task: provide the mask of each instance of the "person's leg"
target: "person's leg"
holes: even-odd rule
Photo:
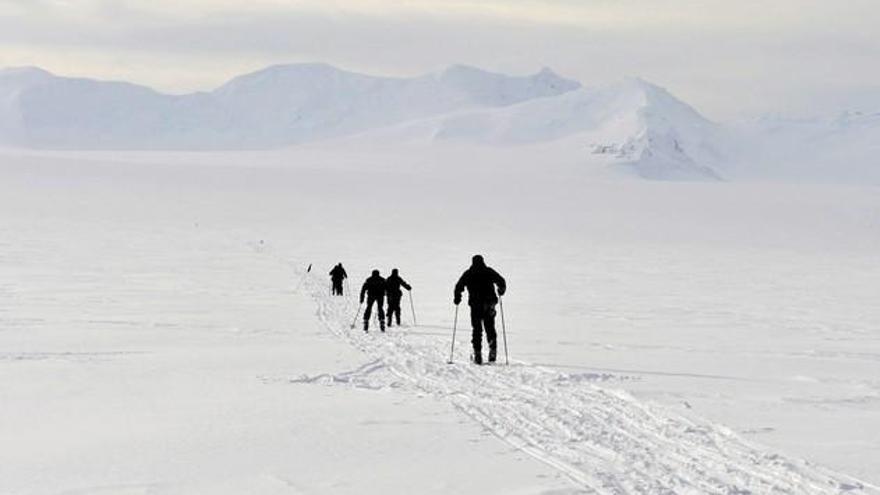
[[[393,307],[392,315],[389,315],[389,323],[393,316],[396,320],[396,324],[400,327],[401,309],[401,298],[398,294],[394,297],[394,301],[393,306],[389,299],[389,308]]]
[[[497,353],[497,333],[495,327],[495,319],[496,313],[494,305],[487,305],[483,315],[483,324],[486,333],[486,337],[489,347],[489,351],[488,362],[495,362]]]
[[[386,316],[387,316],[387,326],[391,328],[394,313],[395,309],[395,299],[393,295],[388,295],[388,301],[387,306],[388,308]]]
[[[385,330],[385,324],[384,303],[383,298],[377,298],[377,313],[381,331],[384,332]]]
[[[364,318],[364,332],[368,331],[370,318],[371,317],[372,307],[374,300],[368,296],[363,318]]]
[[[480,306],[475,305],[471,307],[472,342],[474,357],[474,362],[477,364],[482,364],[482,356],[481,352],[482,342],[482,312]]]

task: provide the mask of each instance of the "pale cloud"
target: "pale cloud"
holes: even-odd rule
[[[546,65],[590,85],[635,74],[660,83],[714,117],[802,108],[818,112],[817,97],[826,102],[846,100],[828,96],[857,90],[863,94],[880,85],[880,69],[875,62],[880,43],[873,30],[880,24],[880,5],[874,0],[780,0],[768,1],[674,0],[487,0],[477,1],[295,0],[0,0],[0,65],[39,65],[60,73],[133,80],[173,92],[212,88],[231,76],[272,63],[322,61],[374,73],[412,75],[460,62],[502,71],[529,72]]]
[[[844,3],[825,0],[739,0],[483,0],[475,1],[453,0],[202,0],[0,0],[1,12],[16,12],[20,14],[46,16],[67,20],[123,20],[118,17],[121,13],[135,14],[123,19],[130,22],[139,17],[159,19],[170,22],[199,20],[213,17],[283,13],[346,15],[403,19],[418,16],[430,16],[471,19],[476,18],[565,25],[613,30],[663,26],[671,28],[705,27],[711,29],[763,30],[810,29],[854,29],[872,32],[878,9],[874,0],[848,0]]]

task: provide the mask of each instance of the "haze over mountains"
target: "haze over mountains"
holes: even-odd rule
[[[268,148],[335,137],[405,121],[467,108],[501,107],[540,97],[558,95],[580,87],[579,83],[564,79],[547,70],[528,77],[510,77],[461,66],[454,66],[440,73],[413,78],[385,78],[347,72],[322,64],[297,64],[272,67],[236,78],[213,91],[178,96],[166,95],[133,84],[58,77],[36,68],[13,69],[0,72],[0,97],[5,102],[2,111],[4,143],[38,148],[209,149]]]
[[[665,90],[641,79],[628,79],[606,87],[588,88],[546,69],[525,77],[502,75],[467,66],[453,66],[441,72],[410,78],[377,77],[341,70],[325,64],[296,64],[274,66],[235,78],[214,91],[170,96],[136,84],[59,77],[37,68],[0,69],[0,146],[40,149],[225,150],[230,149],[266,149],[354,136],[374,142],[463,143],[490,146],[545,146],[588,163],[634,173],[643,178],[664,180],[789,179],[880,184],[880,171],[875,163],[880,126],[880,114],[851,114],[833,121],[792,122],[774,118],[735,126],[717,125]]]

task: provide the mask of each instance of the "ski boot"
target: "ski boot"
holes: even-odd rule
[[[489,351],[488,358],[488,362],[493,365],[496,361],[496,356],[497,352],[495,347],[491,347]]]

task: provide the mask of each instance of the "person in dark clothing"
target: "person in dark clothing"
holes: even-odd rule
[[[347,274],[341,262],[334,266],[329,273],[331,278],[332,286],[332,295],[343,296],[343,281],[347,278]]]
[[[386,280],[387,310],[387,325],[390,329],[392,325],[392,317],[396,316],[397,325],[400,326],[401,314],[400,304],[402,296],[401,286],[407,290],[411,290],[411,286],[399,276],[399,272],[397,268],[393,268],[390,276]]]
[[[373,270],[371,276],[365,280],[360,293],[360,303],[363,304],[366,296],[367,305],[364,311],[364,331],[368,332],[372,306],[375,303],[377,307],[377,313],[381,331],[385,333],[385,316],[383,307],[386,290],[386,280],[380,274],[379,270]]]
[[[484,329],[489,347],[488,361],[491,363],[496,361],[497,349],[497,336],[495,328],[495,307],[498,302],[498,295],[504,295],[506,288],[506,280],[494,270],[486,265],[482,256],[476,254],[472,259],[472,266],[464,272],[456,284],[454,290],[454,305],[460,304],[463,290],[467,289],[469,297],[469,305],[471,310],[472,342],[474,353],[474,362],[482,365],[482,334]],[[498,291],[496,296],[496,285]]]

